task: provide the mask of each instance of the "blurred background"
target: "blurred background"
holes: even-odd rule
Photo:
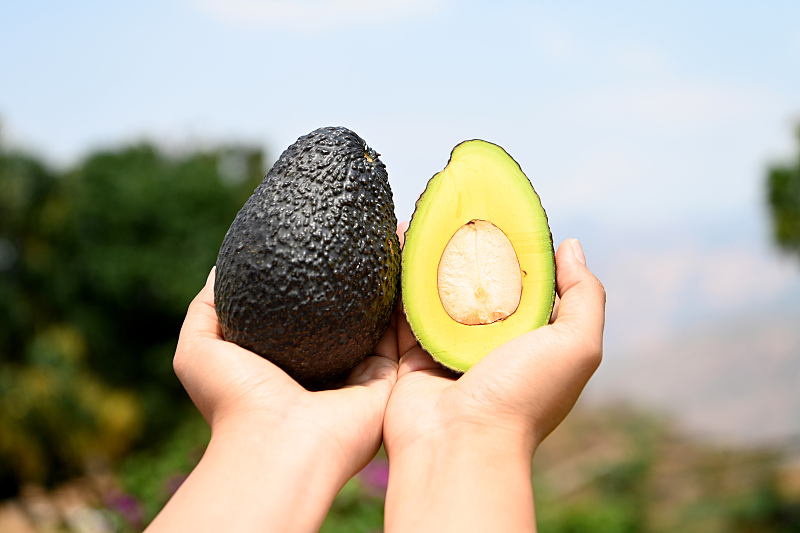
[[[800,31],[800,4],[791,0],[600,2],[407,0],[183,0],[123,2],[0,2],[0,532],[125,532],[142,530],[201,456],[209,433],[172,373],[171,359],[186,306],[203,283],[231,220],[280,152],[298,137],[322,126],[349,126],[378,151],[388,168],[399,220],[408,220],[428,179],[446,165],[451,148],[465,139],[481,138],[501,145],[519,162],[543,200],[556,244],[576,236],[609,295],[604,362],[573,413],[538,451],[532,473],[541,532],[773,532],[800,531]],[[379,532],[388,466],[380,454],[337,498],[322,531]]]

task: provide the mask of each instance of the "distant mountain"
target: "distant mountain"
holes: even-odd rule
[[[622,399],[670,414],[691,435],[717,440],[740,443],[777,443],[800,434],[800,305],[794,314],[756,315],[685,330],[668,338],[642,345],[625,353],[609,353],[586,392],[584,402],[593,403]]]
[[[690,433],[715,439],[760,442],[800,435],[800,261],[782,254],[772,245],[764,214],[753,204],[736,212],[677,217],[673,224],[590,224],[576,219],[565,229],[581,238],[590,267],[604,284],[608,295],[604,361],[581,401],[590,403],[620,398],[640,407],[649,406],[673,416]]]

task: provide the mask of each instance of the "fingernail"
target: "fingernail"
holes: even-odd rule
[[[213,283],[215,279],[216,266],[213,266],[207,278],[206,284]]]
[[[578,260],[581,264],[586,265],[586,261],[585,256],[580,243],[578,240],[573,238],[570,243],[574,254]]]

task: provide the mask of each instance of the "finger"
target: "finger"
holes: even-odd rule
[[[399,238],[401,248],[403,247],[404,243],[404,236],[409,226],[409,221],[399,222],[397,229],[397,234]]]
[[[420,346],[405,317],[401,296],[395,315],[395,330],[398,354],[398,379],[411,372],[422,371],[447,377],[455,377],[451,371],[445,369],[439,364]],[[409,226],[409,222],[405,221],[398,224],[397,232],[402,247],[404,243],[404,235]]]
[[[568,239],[561,244],[556,254],[557,290],[560,300],[557,318],[552,325],[566,335],[567,331],[571,331],[573,336],[595,344],[591,347],[586,347],[586,351],[601,353],[605,316],[606,293],[602,284],[586,267],[584,255],[578,239]]]
[[[400,312],[402,304],[398,301],[393,312],[389,326],[372,350],[372,355],[383,357],[388,359],[396,363],[398,359],[397,326],[397,317]]]
[[[384,357],[372,355],[366,358],[351,371],[345,383],[347,386],[364,385],[370,385],[377,381],[385,381],[388,385],[388,390],[390,390],[397,378],[397,361]]]
[[[560,298],[557,294],[555,297],[553,309],[551,313],[551,317],[549,323],[552,324],[557,319],[558,315],[558,311],[560,303]]]
[[[215,266],[209,274],[206,283],[202,289],[190,304],[180,334],[179,340],[188,337],[198,337],[218,339],[222,339],[222,333],[214,305],[214,287],[216,268]]]
[[[398,317],[397,324],[398,346],[399,356],[398,379],[411,372],[424,371],[432,372],[438,375],[449,377],[453,377],[453,373],[445,369],[438,363],[420,346],[407,321],[404,314],[400,313]]]
[[[346,381],[346,385],[360,384],[372,380],[390,377],[392,384],[396,381],[398,360],[397,329],[397,318],[401,305],[399,301],[392,315],[390,326],[386,331],[373,349],[371,355],[351,371]]]
[[[247,351],[234,344],[224,342],[214,305],[214,286],[216,269],[212,268],[204,286],[190,304],[181,329],[173,361],[173,368],[177,376],[191,396],[197,389],[198,374],[202,375],[213,368],[217,377],[234,368],[234,363],[238,364],[239,354]]]

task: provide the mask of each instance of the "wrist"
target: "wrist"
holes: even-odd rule
[[[261,425],[254,423],[226,425],[214,428],[207,452],[212,460],[229,465],[237,465],[258,483],[278,483],[278,476],[282,479],[282,486],[287,487],[291,483],[303,486],[302,492],[320,488],[318,496],[330,495],[331,501],[348,479],[355,473],[346,458],[340,456],[338,448],[330,443],[324,432],[296,426],[289,423],[280,426],[263,424],[263,419]]]
[[[317,436],[288,434],[261,425],[215,424],[209,444],[201,461],[150,527],[155,531],[176,531],[180,530],[209,531],[229,530],[234,531],[274,531],[311,532],[319,529],[335,496],[347,480],[347,474],[337,461],[331,459],[325,450],[324,441]],[[187,517],[191,517],[192,527],[187,527]],[[195,505],[199,501],[204,502],[202,506]]]
[[[535,438],[524,424],[504,423],[496,419],[479,419],[473,416],[448,420],[435,420],[427,427],[415,427],[413,431],[401,433],[392,432],[385,435],[387,453],[390,459],[408,455],[415,457],[427,455],[426,450],[442,450],[450,453],[459,452],[501,456],[530,462],[537,446]]]
[[[389,485],[387,490],[386,513],[387,530],[440,531],[533,531],[535,527],[531,481],[531,463],[533,450],[528,439],[520,433],[504,431],[489,431],[484,428],[460,425],[419,440],[400,449],[387,448],[390,465]]]
[[[477,425],[466,423],[452,425],[447,428],[428,432],[398,446],[386,443],[387,456],[392,463],[418,466],[421,469],[442,469],[466,465],[473,465],[496,469],[517,469],[522,466],[528,474],[534,451],[531,440],[523,431],[504,431]]]

